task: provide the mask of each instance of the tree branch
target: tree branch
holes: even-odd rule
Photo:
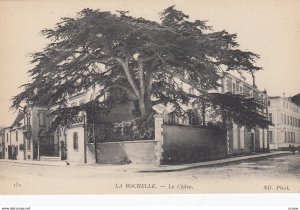
[[[135,83],[130,72],[128,62],[129,64],[128,59],[129,61],[128,57],[126,57],[125,62],[121,59],[117,59],[115,57],[115,60],[117,60],[122,66],[125,73],[127,77],[127,79],[133,90],[137,98],[139,98],[139,91],[136,84]]]
[[[137,98],[135,94],[133,93],[132,92],[129,88],[119,85],[112,85],[108,87],[104,89],[103,88],[103,92],[109,91],[110,89],[114,88],[118,88],[123,90],[127,92],[125,93],[127,93],[134,99],[136,99]]]
[[[173,77],[177,78],[183,82],[191,86],[196,89],[199,93],[206,95],[208,94],[207,92],[201,89],[196,85],[187,79],[185,79],[182,75],[178,74],[175,73],[167,70],[163,70],[162,73],[166,73],[172,76]]]

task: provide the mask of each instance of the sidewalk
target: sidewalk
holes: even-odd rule
[[[77,166],[81,167],[94,168],[104,169],[104,168],[112,170],[123,171],[131,171],[148,173],[161,172],[166,172],[181,171],[196,168],[205,167],[209,167],[227,164],[231,163],[235,163],[250,160],[256,160],[276,156],[292,154],[291,152],[285,151],[280,152],[272,152],[268,153],[243,156],[227,158],[218,160],[202,162],[186,164],[176,165],[146,165],[134,164],[122,165],[100,164],[95,163],[91,164],[73,164],[67,165],[65,161],[50,161],[14,160],[0,159],[0,163],[21,164],[33,165],[54,166],[77,167]],[[298,153],[295,154],[298,155]]]
[[[19,164],[32,165],[36,165],[53,166],[67,166],[66,161],[46,161],[30,160],[14,160],[4,159],[0,159],[0,163],[4,163]]]
[[[228,158],[217,160],[202,162],[186,164],[176,165],[162,165],[155,168],[148,169],[139,171],[142,172],[150,172],[148,173],[155,172],[166,172],[181,171],[195,168],[208,167],[216,166],[221,165],[232,163],[236,163],[248,160],[255,160],[276,156],[292,154],[291,152],[285,151],[281,151],[279,152],[273,152],[261,154],[243,156]]]

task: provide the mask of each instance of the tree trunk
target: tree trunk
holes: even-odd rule
[[[145,97],[140,97],[139,100],[139,106],[141,114],[141,117],[145,117],[149,115],[150,114],[152,109],[151,92],[145,91],[144,96]]]
[[[141,114],[141,117],[145,117],[149,115],[151,113],[152,107],[151,95],[152,87],[153,74],[149,71],[144,72],[143,62],[141,61],[139,61],[139,79],[140,87],[139,102],[139,106]]]

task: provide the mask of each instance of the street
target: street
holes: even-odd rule
[[[16,163],[0,162],[0,167],[1,171],[0,178],[0,194],[93,194],[116,193],[226,193],[224,192],[235,193],[243,192],[248,193],[254,192],[271,193],[283,193],[300,192],[300,154],[274,157],[271,157],[255,161],[247,161],[239,163],[233,163],[222,166],[199,168],[182,171],[173,172],[143,173],[139,172],[142,166],[122,165],[97,165],[69,166],[51,166],[20,164]]]

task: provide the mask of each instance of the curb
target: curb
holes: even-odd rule
[[[65,164],[56,164],[42,163],[43,162],[39,163],[34,163],[27,161],[29,162],[17,162],[16,160],[16,162],[12,160],[13,161],[1,160],[0,159],[0,163],[20,164],[27,165],[31,165],[46,166],[68,166]]]
[[[145,169],[143,170],[134,168],[134,167],[129,170],[131,170],[142,173],[171,172],[182,171],[197,168],[211,167],[230,164],[232,163],[236,163],[245,161],[249,161],[262,159],[277,156],[291,155],[293,153],[287,152],[277,152],[275,153],[269,153],[256,155],[246,156],[231,158],[223,159],[212,161],[194,163],[182,165],[166,166],[168,165],[162,166],[164,165],[160,166],[153,167],[152,165],[151,169]],[[34,162],[22,162],[10,160],[1,159],[0,162],[4,163],[8,163],[28,165],[50,166],[66,167],[69,166],[63,163],[56,164],[43,163],[42,161]],[[82,166],[81,164],[79,165],[74,165],[74,164],[71,166]],[[86,165],[82,165],[84,166],[88,166],[88,164]],[[100,167],[102,166],[100,165],[96,165]]]
[[[231,159],[233,160],[227,159],[221,159],[220,162],[215,162],[211,161],[205,162],[196,163],[188,164],[185,166],[162,166],[162,168],[158,168],[150,170],[141,170],[138,172],[145,173],[168,172],[172,172],[188,170],[196,168],[200,168],[217,166],[230,164],[233,163],[237,163],[239,162],[257,160],[271,157],[278,156],[291,155],[291,153],[287,152],[282,152],[284,153],[279,153],[269,154],[269,153],[257,156],[255,155],[249,156],[245,156],[238,159]]]

